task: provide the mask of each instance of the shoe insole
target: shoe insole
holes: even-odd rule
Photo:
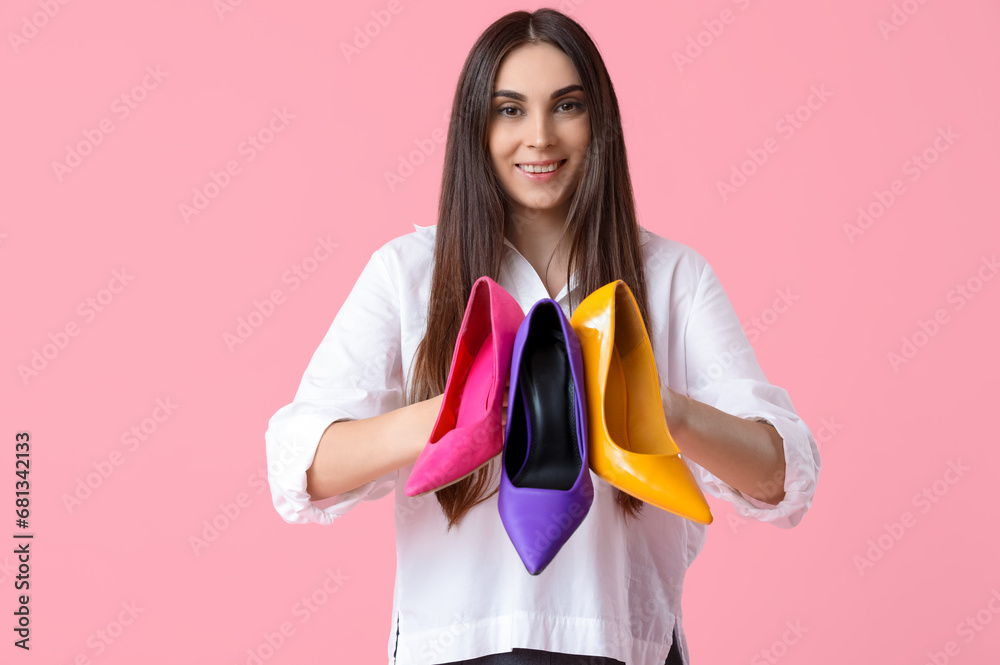
[[[609,366],[605,394],[605,416],[608,429],[611,438],[617,445],[626,450],[632,450],[628,435],[627,418],[627,383],[617,346],[613,346]]]
[[[492,333],[488,333],[471,362],[460,397],[460,401],[457,408],[455,429],[467,427],[481,421],[488,405],[488,400],[493,388],[493,346]]]
[[[576,398],[569,358],[561,332],[550,330],[531,336],[522,354],[518,380],[521,398],[528,427],[526,432],[528,453],[523,467],[511,481],[514,486],[561,490],[569,490],[579,477],[582,462],[579,450],[576,427]],[[532,323],[542,323],[543,316]]]
[[[612,350],[605,392],[605,416],[610,437],[618,446],[633,453],[646,454],[675,454],[679,452],[664,426],[664,422],[652,414],[652,409],[662,409],[662,404],[655,399],[658,394],[658,380],[651,354],[640,352],[641,347],[635,347],[623,357],[615,345]]]

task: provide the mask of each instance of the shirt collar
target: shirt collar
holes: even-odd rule
[[[577,279],[578,271],[574,271],[570,276],[568,285],[562,289],[555,300],[560,301],[566,296],[577,288],[578,283]],[[649,232],[639,224],[639,230],[640,246],[645,245],[649,239]],[[504,237],[504,245],[519,256],[521,256],[516,247],[512,244],[508,238]]]
[[[577,288],[578,284],[578,271],[574,271],[570,276],[568,284],[564,286],[555,299],[560,302]],[[645,245],[649,239],[649,232],[639,224],[639,231],[640,245]],[[504,245],[526,262],[524,258],[508,238],[504,237],[503,240]],[[416,230],[427,228],[414,224]]]
[[[645,228],[640,225],[639,228],[640,244],[643,245],[647,243],[649,237],[649,233]],[[415,230],[419,230],[425,228],[430,228],[426,226],[421,226],[414,223],[413,225]],[[513,249],[513,246],[505,236],[504,241],[505,245],[509,246]]]

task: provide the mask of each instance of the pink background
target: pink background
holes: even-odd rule
[[[221,2],[72,2],[10,0],[0,13],[4,143],[0,259],[4,311],[0,496],[0,594],[4,663],[246,662],[253,651],[273,662],[381,663],[386,659],[394,565],[390,500],[363,504],[329,527],[287,525],[277,516],[265,485],[264,432],[271,414],[291,400],[308,361],[372,250],[394,237],[435,221],[446,121],[461,64],[478,34],[503,13],[539,4],[398,0],[335,3],[285,3],[244,0],[220,15]],[[992,663],[1000,649],[1000,542],[992,497],[997,483],[997,317],[1000,282],[988,261],[998,253],[997,5],[987,1],[672,2],[565,1],[561,6],[591,33],[604,55],[619,96],[641,224],[704,253],[722,280],[770,381],[785,388],[820,443],[824,465],[812,510],[793,531],[738,520],[728,504],[712,501],[717,519],[686,583],[684,618],[695,663]],[[14,435],[31,433],[31,652],[13,648]],[[180,214],[229,162],[238,170],[196,216]],[[280,301],[240,345],[225,340],[276,289]],[[773,152],[725,199],[717,186],[767,144]],[[365,30],[375,12],[391,18],[348,60],[340,47]],[[86,157],[60,176],[52,166],[82,142]],[[879,213],[879,198],[891,204],[848,238],[861,205]],[[403,161],[415,166],[393,189],[385,180]],[[21,376],[36,351],[51,356],[36,374]],[[244,142],[257,134],[267,144],[254,154]],[[796,299],[775,309],[779,291]],[[136,426],[146,440],[122,435]]]

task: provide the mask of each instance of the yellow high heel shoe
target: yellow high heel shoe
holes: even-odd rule
[[[624,281],[617,280],[596,290],[581,302],[571,317],[571,323],[580,341],[584,361],[585,387],[588,403],[589,461],[591,469],[609,484],[650,504],[696,522],[710,524],[713,518],[706,500],[681,454],[667,427],[651,345],[634,296]]]

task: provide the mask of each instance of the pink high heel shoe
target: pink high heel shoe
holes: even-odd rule
[[[517,301],[489,277],[483,276],[474,283],[458,336],[440,410],[428,441],[415,463],[403,491],[410,497],[424,495],[455,483],[476,471],[502,452],[504,435],[501,425],[502,398],[511,362],[514,340],[524,315]]]

